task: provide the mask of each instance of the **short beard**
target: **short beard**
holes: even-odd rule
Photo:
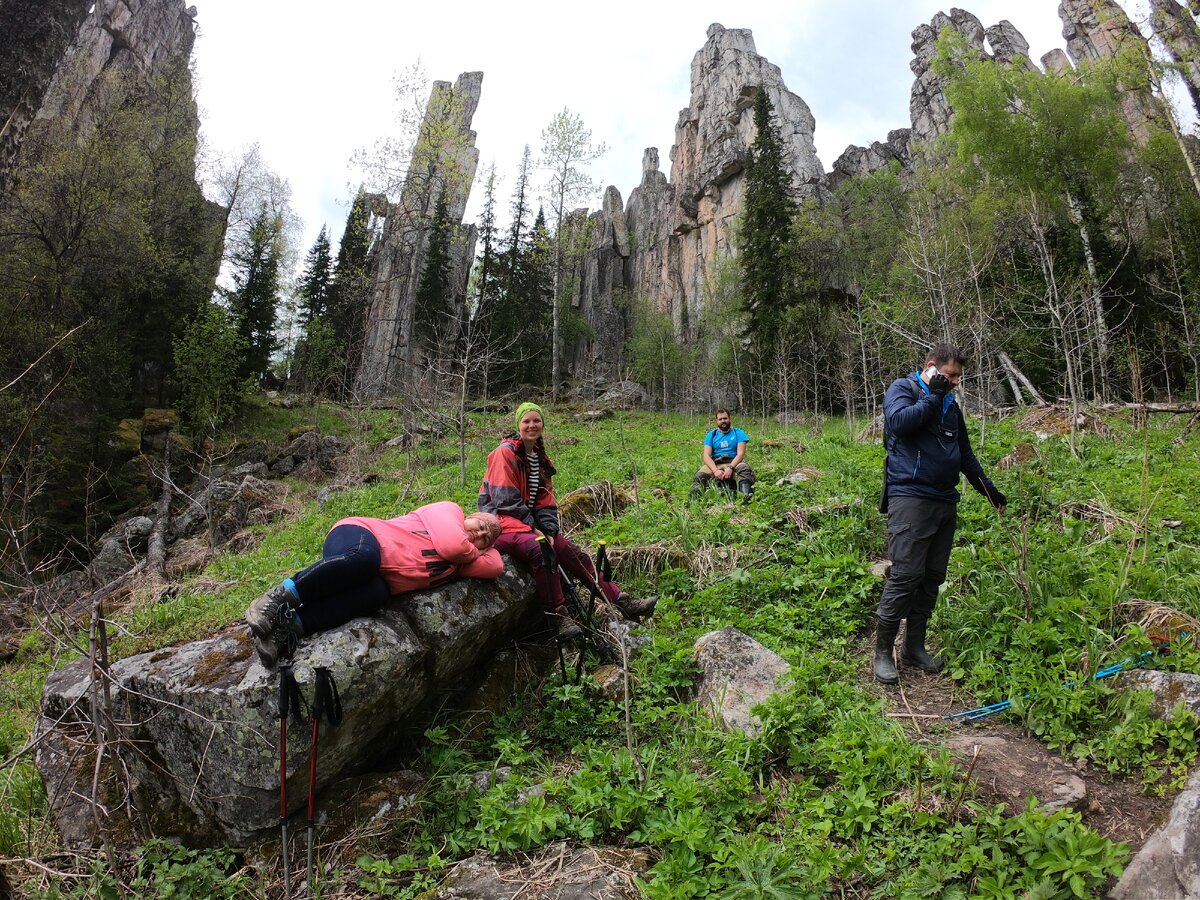
[[[732,427],[731,423],[728,423],[724,425],[718,425],[718,429],[723,433],[728,433]]]

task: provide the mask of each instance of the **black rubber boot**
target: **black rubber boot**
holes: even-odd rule
[[[901,657],[905,663],[919,668],[923,671],[930,674],[937,674],[942,670],[944,665],[942,661],[930,655],[925,648],[928,618],[915,616],[908,617],[905,630],[905,638]]]
[[[753,488],[753,483],[749,481],[739,481],[738,488],[742,496],[742,503],[747,504],[752,500],[754,491]]]
[[[898,683],[899,679],[893,656],[893,647],[899,628],[899,623],[889,625],[877,618],[876,641],[873,662],[874,677],[881,683],[890,685]]]

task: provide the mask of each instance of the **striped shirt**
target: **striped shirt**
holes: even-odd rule
[[[535,504],[540,482],[540,467],[538,455],[535,451],[534,453],[526,453],[527,473],[527,483],[528,495],[526,499],[527,505],[532,508]]]

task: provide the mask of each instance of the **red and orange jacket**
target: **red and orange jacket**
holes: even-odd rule
[[[503,573],[504,565],[498,552],[494,548],[481,552],[467,537],[464,524],[465,515],[457,503],[442,501],[420,507],[405,515],[386,520],[376,518],[350,517],[338,521],[335,525],[357,525],[370,531],[380,543],[382,559],[380,573],[394,594],[420,590],[442,583],[454,577],[497,578]]]
[[[504,533],[532,531],[535,527],[549,537],[556,535],[560,529],[557,505],[552,488],[552,477],[556,472],[548,456],[539,447],[539,486],[537,496],[531,506],[526,501],[528,487],[524,446],[518,439],[506,438],[488,457],[486,470],[478,499],[478,510],[499,516]]]

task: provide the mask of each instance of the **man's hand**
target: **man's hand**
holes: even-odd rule
[[[988,493],[988,499],[999,513],[1004,513],[1008,503],[1006,495],[998,489],[993,487]]]
[[[720,467],[716,477],[720,480],[728,480],[732,475],[732,469],[729,467]]]
[[[931,393],[939,396],[943,396],[949,392],[951,387],[949,380],[943,373],[937,372],[930,378],[928,386]]]

